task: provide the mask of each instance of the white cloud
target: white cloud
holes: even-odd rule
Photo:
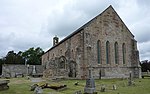
[[[146,60],[150,60],[150,56],[149,58],[150,54],[150,48],[149,50],[150,42],[150,41],[146,41],[148,42],[143,42],[138,44],[138,47],[140,55],[140,59],[141,61]]]
[[[39,46],[43,48],[43,49],[47,49],[51,47],[52,45],[52,37],[56,35],[58,35],[61,39],[74,31],[88,21],[100,13],[105,9],[111,4],[131,31],[135,36],[135,37],[138,41],[141,59],[141,60],[146,59],[150,59],[148,56],[150,51],[144,46],[148,47],[150,42],[150,38],[148,37],[150,28],[149,24],[150,20],[150,14],[149,10],[150,6],[149,7],[150,2],[148,1],[134,0],[130,0],[130,3],[125,0],[94,0],[90,1],[84,0],[0,0],[0,46],[1,50],[0,51],[0,56],[5,56],[6,53],[10,50],[16,50],[14,51],[24,50],[34,46],[35,47]]]

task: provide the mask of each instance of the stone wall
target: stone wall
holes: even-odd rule
[[[35,65],[30,65],[29,64],[29,68],[26,67],[28,66],[23,65],[19,65],[5,64],[6,65],[2,65],[2,76],[5,77],[14,77],[19,74],[23,74],[24,76],[28,74],[27,73],[30,75],[32,75],[33,66]],[[43,73],[44,67],[41,65],[36,65],[35,64],[36,69],[35,67],[37,73]]]
[[[130,71],[132,71],[132,69],[131,68],[123,67],[116,67],[118,68],[114,67],[104,67],[100,68],[94,68],[93,70],[93,74],[95,79],[99,79],[100,77],[103,78],[128,78],[129,76]],[[101,76],[100,74],[101,71]]]

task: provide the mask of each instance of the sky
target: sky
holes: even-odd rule
[[[32,47],[40,47],[45,51],[52,47],[52,38],[57,35],[60,39],[60,40],[67,36],[96,16],[106,9],[109,5],[112,5],[113,7],[127,26],[131,32],[135,35],[135,39],[137,40],[138,44],[138,49],[140,53],[140,60],[150,60],[150,48],[149,50],[150,42],[150,36],[149,38],[150,32],[150,0],[95,0],[0,0],[0,57],[2,57],[6,56],[7,52],[13,50],[16,52],[20,51],[24,51]]]

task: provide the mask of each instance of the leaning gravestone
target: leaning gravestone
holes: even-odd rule
[[[95,83],[94,79],[92,75],[92,68],[90,66],[89,71],[89,76],[86,80],[86,84],[84,90],[84,94],[97,94],[95,87]]]

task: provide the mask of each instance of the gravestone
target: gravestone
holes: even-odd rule
[[[106,88],[104,84],[102,84],[101,88],[101,92],[105,92]]]
[[[9,89],[8,83],[11,81],[8,80],[0,80],[0,90],[4,90]]]
[[[101,92],[105,92],[106,89],[105,85],[102,84],[101,88]]]
[[[114,84],[112,88],[114,90],[118,89],[116,88],[118,87]]]
[[[133,83],[133,82],[132,79],[133,81],[132,73],[130,70],[129,77],[128,84],[130,87]]]
[[[34,91],[37,86],[38,88],[38,85],[37,84],[33,84],[32,86],[31,84],[30,91]]]
[[[42,94],[43,92],[42,88],[38,86],[37,86],[34,91],[34,94]]]
[[[94,79],[92,75],[92,68],[90,66],[89,71],[89,76],[86,80],[86,84],[84,90],[84,94],[97,94],[96,91],[95,87],[95,83]]]
[[[149,70],[147,70],[147,74],[149,74]]]
[[[82,92],[81,91],[77,91],[73,94],[82,94]]]
[[[36,74],[36,69],[35,64],[33,67],[32,74]]]

